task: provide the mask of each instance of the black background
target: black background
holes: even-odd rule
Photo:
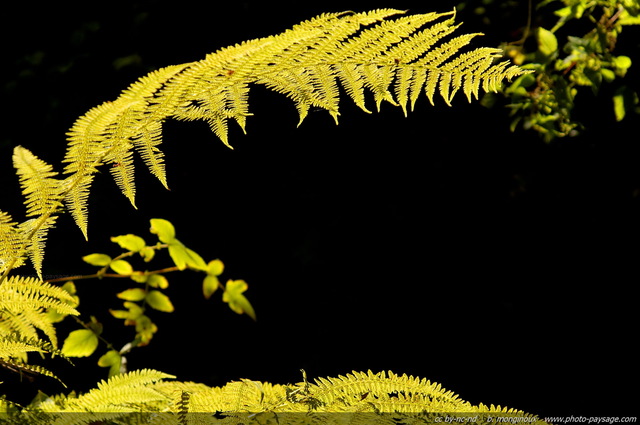
[[[622,415],[634,413],[638,391],[627,386],[638,377],[631,344],[637,337],[636,294],[640,230],[637,125],[631,119],[615,124],[606,92],[597,98],[587,93],[576,111],[590,128],[583,136],[546,144],[533,133],[509,132],[506,109],[486,109],[459,96],[449,109],[440,98],[434,108],[424,98],[406,119],[399,108],[383,105],[381,114],[365,115],[344,96],[338,127],[325,111],[313,112],[298,129],[294,103],[259,86],[251,89],[248,135],[232,125],[230,135],[233,151],[222,145],[203,123],[165,123],[164,140],[170,191],[163,190],[138,161],[137,211],[121,196],[106,170],[96,179],[90,199],[89,243],[66,215],[49,237],[45,271],[48,278],[92,272],[79,258],[91,252],[119,253],[109,236],[133,232],[153,241],[147,231],[149,218],[162,217],[174,222],[180,240],[207,259],[220,258],[226,263],[224,278],[245,279],[259,321],[232,313],[216,296],[203,301],[198,274],[168,275],[175,314],[155,314],[160,330],[150,346],[136,350],[128,358],[131,369],[150,367],[213,386],[241,378],[283,383],[300,381],[302,367],[310,378],[343,374],[355,370],[390,370],[435,380],[472,403],[501,404],[541,415]],[[416,12],[449,11],[456,3],[369,2],[365,7],[351,2],[317,2],[305,4],[175,2],[138,2],[89,4],[18,4],[12,13],[3,12],[3,134],[0,144],[1,208],[20,220],[24,215],[10,161],[12,147],[20,144],[60,169],[66,132],[76,118],[101,102],[112,99],[139,76],[163,66],[197,60],[225,45],[280,32],[300,21],[324,12],[392,7]],[[129,286],[122,282],[77,281],[84,311],[105,322],[105,337],[120,345],[132,338],[131,330],[110,321],[107,309],[120,307],[114,293]],[[459,12],[463,32],[491,32],[476,44],[493,45],[519,37],[516,31],[526,22],[526,7],[520,6],[507,15],[499,8],[488,26],[468,8]],[[87,390],[106,375],[92,359],[78,359],[75,370],[56,360],[50,365],[72,389]],[[29,399],[32,387],[3,371],[3,392]],[[49,393],[66,391],[56,383],[37,378]],[[635,65],[626,79],[633,85],[638,73]],[[133,58],[125,67],[117,58]]]

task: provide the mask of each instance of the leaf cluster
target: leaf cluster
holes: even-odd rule
[[[98,366],[109,368],[109,377],[126,371],[126,354],[135,347],[148,345],[159,328],[152,318],[150,311],[173,313],[175,308],[169,296],[164,291],[170,286],[167,274],[188,269],[205,275],[202,282],[202,293],[207,300],[220,288],[222,293],[222,299],[237,314],[246,314],[256,321],[255,311],[243,293],[249,288],[243,280],[229,280],[224,284],[220,283],[219,278],[224,269],[224,264],[218,258],[206,263],[199,254],[187,247],[176,238],[176,231],[172,223],[164,219],[151,219],[150,232],[158,237],[158,243],[149,246],[142,237],[132,234],[118,235],[110,240],[126,251],[114,257],[101,253],[95,253],[84,256],[83,260],[90,265],[100,267],[95,274],[71,277],[66,286],[78,280],[93,278],[101,279],[112,278],[123,278],[131,280],[135,285],[116,294],[117,298],[123,300],[123,309],[109,309],[110,314],[115,318],[123,320],[124,326],[132,326],[135,330],[135,337],[118,349],[102,338],[103,326],[94,316],[88,323],[80,322],[82,329],[72,331],[64,341],[61,353],[68,357],[87,357],[93,355],[102,339],[108,350],[98,359]],[[128,258],[140,257],[145,267],[156,258],[156,252],[167,249],[174,266],[153,269],[137,270]]]
[[[503,91],[509,97],[512,119],[512,131],[518,126],[536,131],[548,142],[557,138],[578,135],[584,128],[584,124],[574,117],[576,98],[583,89],[588,88],[594,96],[599,94],[601,87],[605,84],[613,84],[613,94],[609,101],[609,114],[620,122],[631,113],[640,113],[638,96],[633,87],[624,81],[632,63],[632,58],[623,54],[616,54],[617,43],[626,27],[640,24],[640,4],[635,0],[549,0],[538,3],[536,10],[541,11],[555,5],[553,12],[556,22],[548,29],[540,25],[531,33],[535,40],[535,51],[527,50],[524,43],[513,43],[505,46],[506,53],[525,69],[535,70],[534,74],[522,75]],[[574,35],[584,26],[590,29],[586,34]]]

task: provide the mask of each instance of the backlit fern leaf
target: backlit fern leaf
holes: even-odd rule
[[[24,264],[24,248],[28,243],[23,234],[17,229],[18,225],[13,222],[10,215],[0,210],[0,277],[4,277],[9,270],[20,266]]]
[[[96,388],[80,396],[58,397],[54,403],[45,401],[40,403],[36,406],[38,411],[49,413],[48,423],[57,425],[94,423],[105,421],[117,421],[121,419],[123,423],[127,423],[126,419],[136,412],[149,412],[156,411],[166,405],[169,399],[167,395],[155,389],[152,384],[163,379],[174,378],[172,375],[148,369],[143,369],[115,376],[106,381],[101,381]],[[145,423],[138,421],[134,423]]]
[[[69,144],[65,158],[67,179],[65,201],[76,222],[86,236],[88,192],[94,175],[101,164],[112,164],[111,172],[121,190],[134,205],[135,188],[132,149],[137,150],[152,173],[167,187],[162,153],[159,149],[163,121],[169,118],[206,121],[216,135],[228,146],[228,121],[233,120],[244,130],[249,116],[248,95],[251,84],[260,84],[285,95],[294,102],[301,124],[311,107],[325,109],[338,122],[340,86],[357,106],[366,112],[365,93],[371,91],[378,110],[382,102],[401,106],[404,112],[413,107],[422,91],[432,104],[437,91],[448,106],[460,89],[469,100],[478,97],[480,89],[495,92],[503,81],[527,72],[506,62],[494,63],[501,51],[490,48],[478,48],[465,53],[461,51],[478,33],[449,38],[459,25],[454,23],[455,12],[401,16],[404,12],[392,8],[360,13],[327,13],[301,23],[278,35],[248,41],[219,50],[199,61],[162,68],[143,77],[124,91],[117,100],[100,105],[78,119],[69,133]]]
[[[62,355],[60,351],[52,344],[37,337],[31,337],[23,335],[17,332],[5,334],[0,334],[0,366],[12,371],[23,374],[39,374],[53,378],[61,382],[55,374],[44,367],[31,363],[27,361],[27,354],[33,352],[54,354],[55,355]]]
[[[44,215],[37,218],[28,220],[19,225],[19,229],[27,241],[26,247],[26,251],[40,279],[42,278],[41,268],[44,257],[44,250],[48,232],[54,226],[58,216],[50,215]]]
[[[60,181],[52,178],[58,174],[53,171],[53,167],[38,158],[25,148],[19,146],[14,149],[13,156],[13,163],[20,180],[20,184],[25,198],[25,204],[27,208],[27,217],[32,217],[42,215],[61,206],[61,188]]]
[[[57,174],[51,166],[38,158],[25,148],[19,146],[14,149],[13,158],[13,163],[20,181],[27,209],[27,217],[35,217],[18,226],[23,235],[22,240],[21,250],[25,250],[30,258],[39,277],[41,277],[41,269],[46,238],[49,229],[54,226],[56,219],[55,215],[62,205],[63,186],[61,181],[54,178]]]
[[[61,288],[34,278],[15,276],[10,276],[0,287],[0,337],[15,333],[24,337],[34,339],[38,337],[37,330],[42,331],[53,345],[57,345],[56,333],[50,320],[46,317],[47,311],[52,310],[65,315],[79,315],[78,311],[75,309],[76,301],[69,293]]]
[[[354,372],[345,376],[340,376],[336,378],[318,379],[315,384],[310,390],[316,398],[327,404],[332,404],[339,400],[349,399],[353,397],[362,398],[363,394],[373,393],[379,396],[377,401],[382,401],[386,397],[410,397],[414,398],[413,407],[417,406],[415,400],[425,397],[431,403],[436,403],[444,405],[452,411],[462,403],[466,406],[465,402],[460,401],[456,395],[441,388],[439,384],[432,383],[428,380],[416,378],[405,375],[400,376],[390,372],[386,375],[384,371],[376,374],[370,372]]]

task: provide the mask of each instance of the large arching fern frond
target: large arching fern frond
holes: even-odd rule
[[[117,99],[94,108],[78,119],[69,132],[69,143],[65,159],[65,202],[86,238],[87,220],[87,198],[94,175],[101,164],[112,164],[111,172],[124,195],[135,205],[133,150],[138,152],[153,175],[167,186],[162,153],[159,149],[163,121],[170,118],[182,120],[201,120],[207,122],[215,134],[228,146],[228,121],[233,120],[244,130],[249,113],[248,96],[251,85],[260,84],[285,95],[293,101],[302,123],[311,107],[326,109],[337,122],[339,114],[340,87],[366,113],[366,93],[371,91],[378,110],[382,102],[401,106],[405,113],[414,106],[423,91],[432,104],[437,92],[448,105],[460,90],[471,100],[478,97],[480,90],[496,91],[504,79],[509,79],[527,72],[506,62],[495,63],[502,51],[494,48],[479,48],[466,52],[462,51],[478,33],[449,37],[459,27],[454,22],[455,12],[400,16],[405,12],[391,8],[360,13],[328,13],[301,23],[278,35],[249,41],[222,49],[199,61],[167,67],[148,74],[132,85]]]

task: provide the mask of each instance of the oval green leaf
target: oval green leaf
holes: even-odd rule
[[[150,229],[151,233],[156,234],[161,242],[166,243],[171,243],[175,238],[175,229],[172,223],[166,220],[162,219],[150,219],[151,227]]]
[[[169,244],[168,251],[177,268],[183,270],[188,267],[192,269],[203,271],[207,271],[207,266],[201,256],[194,251],[186,247],[176,239],[174,242]]]
[[[149,275],[147,279],[147,283],[152,287],[163,289],[166,289],[169,285],[168,281],[165,276],[158,274],[151,274],[153,275]]]
[[[146,297],[147,293],[144,289],[140,288],[132,288],[121,292],[117,294],[117,297],[129,301],[141,301]]]
[[[132,274],[134,270],[130,263],[124,260],[115,260],[109,264],[110,268],[118,274],[123,275],[128,275]]]
[[[65,340],[62,349],[62,354],[68,357],[87,357],[94,353],[98,345],[98,338],[96,334],[90,330],[84,329],[72,331]]]
[[[82,260],[91,265],[103,267],[108,265],[111,261],[111,257],[105,254],[93,253],[82,257]]]
[[[211,275],[218,276],[223,273],[224,267],[224,265],[222,261],[218,259],[217,259],[210,261],[207,265],[207,274]]]
[[[173,312],[174,308],[168,296],[156,290],[151,290],[147,295],[145,299],[149,306],[159,311],[166,312]]]
[[[101,367],[110,367],[108,376],[111,377],[119,374],[122,360],[122,356],[118,352],[114,350],[110,350],[102,356],[100,358],[98,361],[98,365]]]
[[[541,27],[539,27],[537,32],[538,38],[538,49],[541,54],[547,57],[551,56],[553,54],[557,51],[558,47],[557,39],[552,32]]]
[[[205,299],[209,299],[213,293],[217,290],[220,284],[217,276],[209,274],[203,279],[203,292]]]
[[[128,251],[133,252],[138,252],[145,248],[146,244],[144,240],[140,237],[136,235],[130,234],[111,237],[111,241],[116,243],[122,248]]]
[[[253,308],[249,301],[242,293],[248,289],[248,284],[243,280],[229,280],[226,285],[224,294],[223,295],[223,301],[228,303],[231,310],[239,314],[245,313],[254,320],[256,320],[256,316]]]

